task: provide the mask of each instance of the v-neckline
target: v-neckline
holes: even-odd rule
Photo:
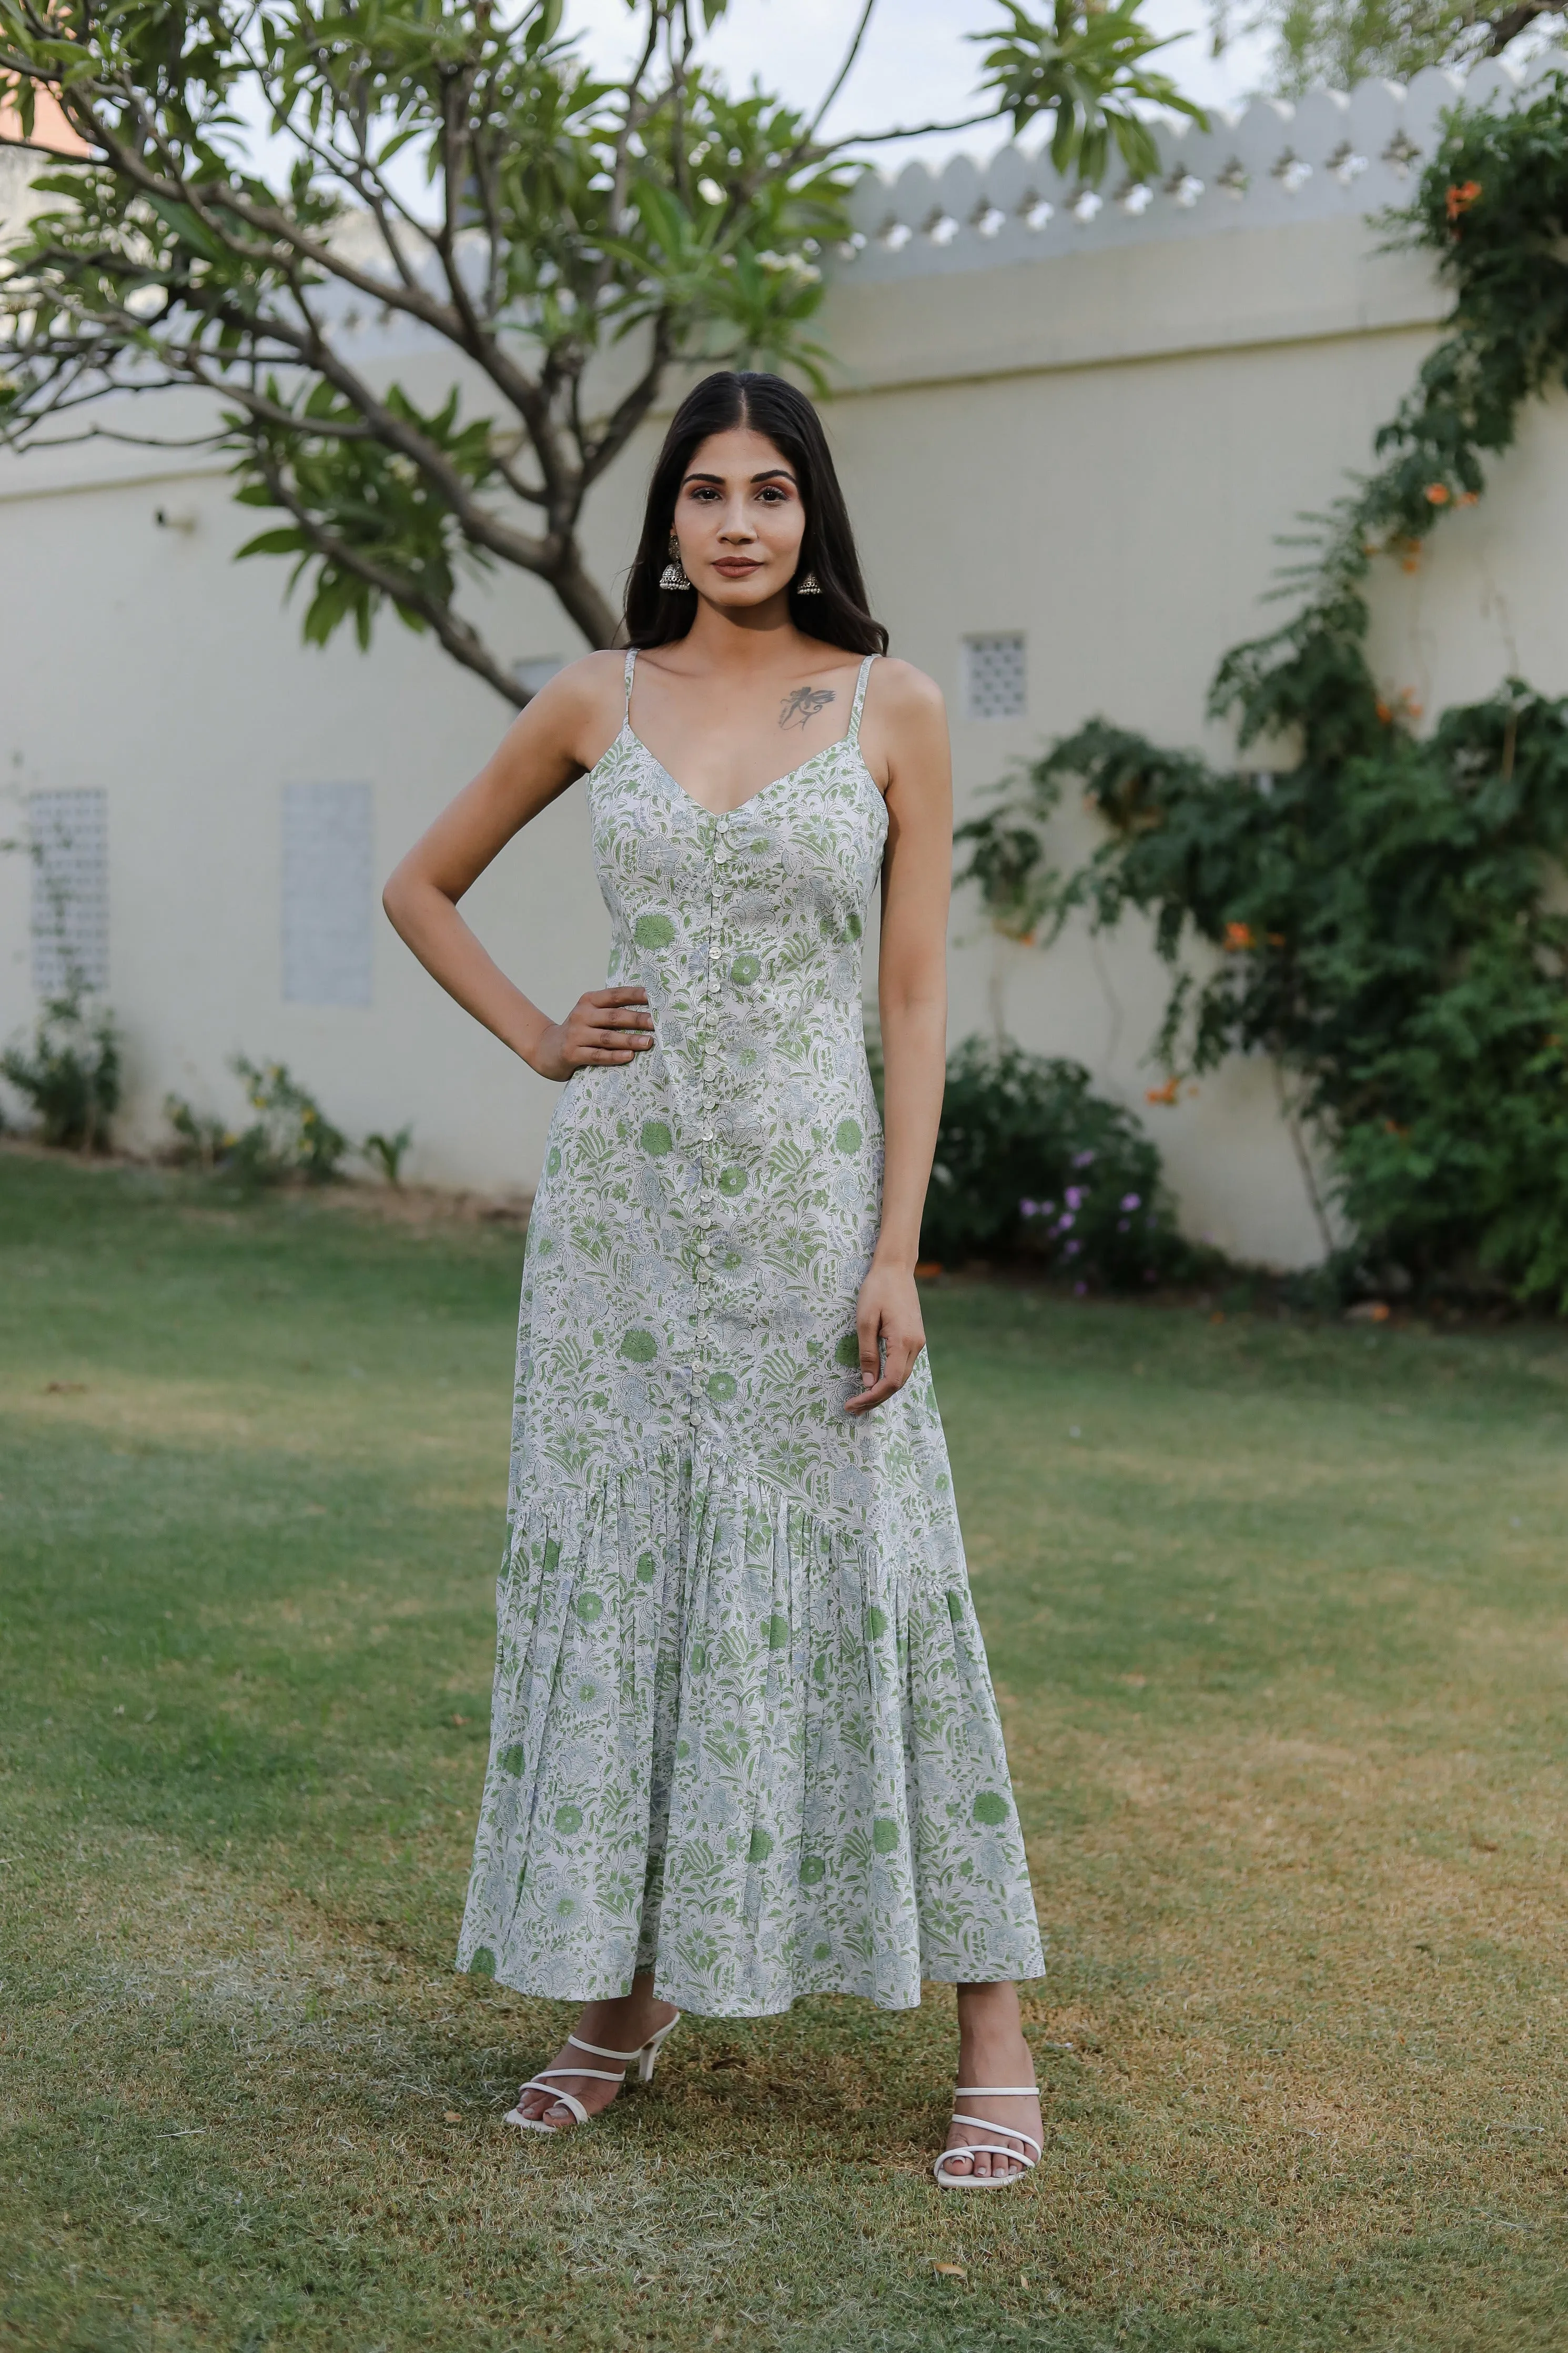
[[[700,815],[721,821],[742,813],[770,793],[786,786],[832,753],[848,749],[879,803],[886,803],[861,754],[858,740],[851,744],[847,733],[784,774],[773,779],[731,808],[717,811],[698,800],[651,749],[632,726],[628,717],[624,723],[622,736],[628,739],[651,761],[677,794]]]

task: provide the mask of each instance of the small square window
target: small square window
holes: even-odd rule
[[[994,720],[1021,715],[1026,709],[1025,639],[1021,633],[969,638],[964,641],[964,715],[973,720]]]
[[[101,788],[35,792],[28,798],[30,845],[32,850],[31,965],[34,993],[45,998],[65,995],[78,987],[100,991],[108,987],[108,913],[107,795]]]

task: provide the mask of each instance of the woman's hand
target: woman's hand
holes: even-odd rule
[[[879,1406],[906,1384],[926,1343],[917,1286],[911,1271],[881,1267],[874,1261],[858,1294],[857,1319],[863,1393],[849,1398],[844,1410],[851,1416],[865,1414]]]
[[[584,995],[563,1022],[546,1024],[524,1059],[540,1076],[552,1080],[568,1080],[577,1069],[588,1066],[627,1063],[655,1042],[647,991],[639,987],[595,989]]]

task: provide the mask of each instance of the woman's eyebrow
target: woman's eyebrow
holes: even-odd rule
[[[763,470],[748,479],[754,484],[772,480],[784,480],[795,487],[795,477],[788,468],[783,466]],[[692,470],[683,480],[683,485],[694,482],[703,482],[723,487],[725,478],[720,474],[700,470]]]

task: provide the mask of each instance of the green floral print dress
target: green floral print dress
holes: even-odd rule
[[[615,932],[608,982],[647,988],[657,1042],[628,1065],[579,1069],[556,1109],[526,1240],[491,1745],[458,1966],[532,1994],[584,2000],[622,1995],[649,1968],[660,1999],[712,2016],[776,2013],[804,1993],[857,1992],[890,2010],[918,2004],[921,1982],[1027,1978],[1043,1969],[1041,1947],[987,1662],[971,1600],[943,1434],[924,1356],[904,1389],[864,1419],[842,1410],[859,1385],[855,1308],[879,1229],[882,1148],[862,1029],[861,939],[888,831],[884,804],[858,749],[868,659],[844,739],[722,816],[696,804],[632,732],[630,654],[624,728],[589,779],[595,865]]]

